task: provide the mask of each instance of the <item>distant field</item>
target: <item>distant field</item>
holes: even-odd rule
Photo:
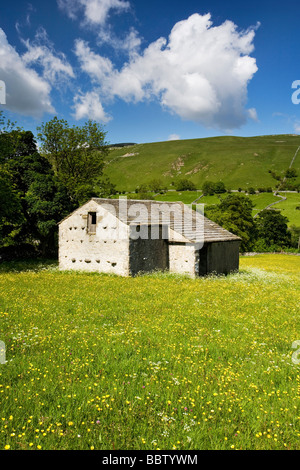
[[[276,185],[268,170],[272,170],[281,175],[288,168],[295,153],[300,144],[300,136],[284,135],[249,137],[222,137],[151,143],[135,145],[131,147],[111,150],[108,157],[105,172],[120,191],[134,191],[136,187],[155,178],[161,178],[170,190],[175,179],[181,177],[188,178],[195,183],[197,189],[201,189],[204,182],[208,180],[217,181],[223,181],[228,189],[267,187]],[[296,158],[294,166],[300,176],[300,158]]]
[[[37,264],[0,263],[0,339],[6,346],[6,363],[0,363],[0,449],[21,450],[78,450],[82,449],[131,450],[233,450],[299,450],[300,424],[299,402],[300,398],[300,349],[296,341],[300,340],[300,256],[280,255],[241,256],[239,274],[195,279],[163,273],[128,278],[106,275],[58,271],[56,264]]]
[[[253,216],[274,202],[277,203],[271,208],[282,211],[280,212],[289,219],[288,226],[295,225],[300,227],[300,211],[295,208],[300,205],[300,193],[279,193],[283,196],[287,197],[287,201],[281,201],[279,197],[274,196],[273,193],[260,193],[258,194],[248,196],[255,205],[252,212]],[[202,193],[201,191],[184,191],[180,192],[176,191],[169,191],[163,194],[154,195],[154,193],[150,193],[157,201],[170,202],[174,202],[179,201],[185,204],[190,204],[198,199],[197,204],[211,205],[215,204],[219,204],[222,198],[226,197],[227,194],[200,197]],[[132,197],[137,197],[135,193],[125,195],[129,199]],[[120,197],[117,194],[115,198]]]
[[[261,210],[262,210],[269,205],[275,202],[277,203],[280,200],[280,198],[273,195],[273,193],[262,193],[254,195],[249,195],[249,197],[255,206],[254,205],[253,214],[254,215]],[[273,207],[276,208],[277,204]]]
[[[276,207],[274,208],[281,210],[281,213],[289,219],[289,225],[293,224],[297,226],[300,226],[300,212],[299,208],[297,211],[296,207],[300,205],[300,194],[298,193],[286,193],[282,192],[281,195],[287,197],[287,201],[282,201],[274,206]]]
[[[191,204],[191,203],[202,195],[202,191],[170,191],[168,192],[163,194],[159,194],[155,196],[155,199],[159,201],[165,201],[174,202],[179,201],[184,203],[185,204]]]
[[[288,226],[293,225],[300,226],[300,210],[296,210],[296,207],[300,205],[300,193],[279,193],[283,196],[287,197],[287,201],[281,201],[279,197],[274,196],[273,193],[261,193],[248,196],[255,205],[253,209],[253,216],[274,202],[277,203],[272,207],[281,211],[289,220]],[[170,191],[162,195],[158,195],[154,198],[160,201],[180,201],[186,204],[189,204],[197,198],[201,196],[201,191],[196,192],[188,191],[184,192]],[[225,197],[228,194],[220,194],[222,195],[205,196],[201,197],[196,203],[200,204],[208,205],[219,204],[221,199]]]

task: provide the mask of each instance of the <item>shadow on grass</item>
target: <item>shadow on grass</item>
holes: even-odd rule
[[[6,261],[0,262],[0,273],[18,272],[33,271],[38,272],[44,270],[52,269],[54,268],[58,268],[58,259],[42,259],[36,258],[38,259],[31,259],[11,261]]]

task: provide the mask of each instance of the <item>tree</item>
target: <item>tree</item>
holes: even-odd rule
[[[224,182],[220,181],[215,183],[214,184],[214,190],[216,194],[221,194],[226,192],[226,190]]]
[[[74,208],[66,190],[60,181],[55,176],[50,163],[38,153],[36,144],[33,134],[29,131],[13,129],[9,132],[1,130],[0,139],[0,156],[1,160],[0,167],[0,194],[0,222],[1,246],[12,245],[19,246],[30,243],[43,253],[54,254],[57,247],[57,223]]]
[[[202,189],[204,195],[208,195],[221,194],[226,192],[226,188],[224,182],[221,181],[217,182],[207,181],[203,184]]]
[[[196,188],[195,184],[191,181],[187,179],[180,179],[175,183],[175,187],[177,191],[195,191],[196,189]]]
[[[21,225],[24,220],[21,202],[16,190],[15,190],[11,176],[7,171],[0,167],[0,245],[8,244],[10,240],[19,230]]]
[[[11,123],[7,121],[2,111],[0,109],[0,165],[4,163],[9,157],[9,156],[12,152],[12,141],[11,136],[10,134],[13,129],[15,125],[15,123]]]
[[[158,193],[163,191],[167,189],[166,186],[161,179],[152,179],[148,184],[148,186],[149,190],[155,193]]]
[[[292,179],[297,177],[297,172],[295,168],[290,168],[286,170],[284,176],[286,177],[284,178]]]
[[[289,227],[289,230],[291,234],[291,245],[292,247],[300,249],[300,226],[295,226],[294,224]]]
[[[291,233],[288,229],[287,222],[288,224],[288,219],[281,214],[280,212],[273,209],[266,209],[261,211],[258,216],[255,220],[258,237],[260,239],[264,239],[265,243],[269,246],[276,245],[282,247],[287,247],[291,246]]]
[[[50,121],[38,127],[38,138],[41,143],[41,154],[46,157],[51,164],[55,174],[67,189],[72,199],[78,204],[85,202],[91,195],[98,196],[104,165],[104,158],[108,152],[107,145],[105,141],[106,134],[100,125],[90,120],[85,123],[82,127],[76,126],[70,127],[66,120],[55,117]]]
[[[31,240],[39,240],[39,250],[42,256],[49,255],[55,255],[57,251],[58,235],[57,225],[60,220],[71,212],[75,207],[70,200],[65,187],[57,179],[51,170],[46,174],[38,173],[29,186],[26,192],[24,200],[27,224],[26,225],[26,236],[30,235]]]
[[[203,184],[202,188],[203,194],[206,195],[213,195],[215,192],[214,183],[210,181],[207,181]]]
[[[224,228],[240,237],[242,239],[241,246],[241,251],[250,251],[254,245],[256,238],[255,224],[252,215],[253,204],[249,197],[239,194],[228,194],[218,205],[210,206],[206,209],[206,216]]]

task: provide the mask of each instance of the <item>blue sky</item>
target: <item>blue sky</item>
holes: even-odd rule
[[[300,12],[296,1],[280,1],[254,0],[250,3],[234,1],[154,0],[147,2],[139,0],[49,0],[45,2],[20,0],[2,3],[0,15],[0,79],[6,84],[6,102],[0,107],[10,119],[17,121],[19,125],[36,133],[36,127],[56,115],[72,124],[82,125],[88,118],[104,124],[108,142],[135,142],[139,143],[227,135],[244,136],[300,132],[300,105],[292,103],[292,83],[300,78],[299,56],[300,32]]]

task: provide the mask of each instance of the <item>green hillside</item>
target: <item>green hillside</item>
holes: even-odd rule
[[[189,178],[199,190],[206,180],[223,181],[227,188],[231,189],[267,186],[275,187],[276,182],[269,173],[270,169],[280,176],[289,167],[295,153],[300,144],[300,135],[271,135],[269,136],[247,137],[235,137],[231,136],[139,144],[110,150],[106,161],[105,173],[116,186],[118,191],[132,191],[138,186],[155,178],[162,179],[168,188],[172,188],[172,182],[178,178]],[[296,158],[293,166],[300,176],[300,155]]]
[[[252,213],[253,216],[270,205],[273,204],[272,208],[276,210],[280,210],[283,215],[288,218],[288,226],[295,225],[300,227],[300,210],[296,208],[300,205],[300,193],[280,192],[281,197],[272,195],[274,193],[260,193],[252,195],[247,195],[254,205]],[[192,204],[198,197],[197,203],[205,206],[219,204],[221,200],[227,196],[227,193],[219,195],[205,196],[199,197],[203,193],[200,191],[187,191],[181,192],[172,190],[163,194],[153,195],[156,200],[161,201],[180,201],[186,204]],[[126,197],[132,197],[129,193]],[[287,199],[285,200],[280,198],[282,197]]]

